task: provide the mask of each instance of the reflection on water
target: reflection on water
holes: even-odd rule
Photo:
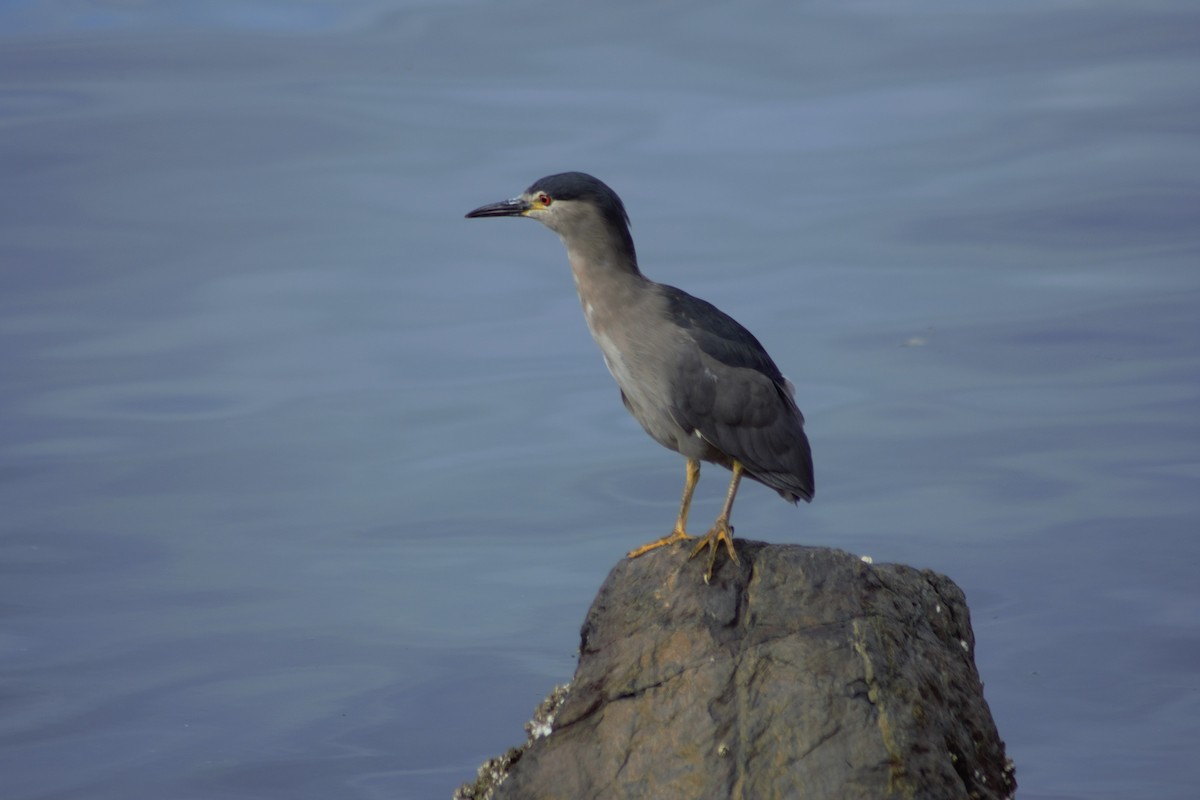
[[[738,503],[738,533],[774,541],[819,543],[947,571],[972,599],[982,676],[1027,798],[1189,798],[1200,775],[1182,748],[1196,740],[1194,670],[1200,602],[1188,570],[1196,561],[1198,302],[1195,11],[1028,4],[967,11],[931,0],[916,7],[548,9],[541,5],[377,3],[352,11],[328,2],[0,4],[0,375],[0,616],[0,766],[5,798],[177,796],[419,798],[445,796],[484,758],[521,739],[520,724],[548,689],[572,673],[579,621],[606,572],[629,547],[668,531],[682,479],[682,461],[651,443],[626,414],[583,325],[559,243],[534,224],[469,225],[461,214],[560,169],[588,169],[616,186],[630,208],[644,270],[722,305],[755,331],[795,382],[809,422],[821,488],[813,506],[795,510],[753,484]],[[726,478],[709,466],[697,492],[698,519],[716,513]]]

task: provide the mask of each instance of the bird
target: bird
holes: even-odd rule
[[[772,488],[787,502],[812,501],[815,489],[812,454],[793,387],[756,337],[746,328],[712,304],[675,287],[650,280],[640,271],[625,205],[603,181],[583,172],[563,172],[538,179],[517,197],[480,206],[466,214],[466,218],[529,217],[556,232],[564,243],[587,326],[618,386],[625,407],[653,440],[686,458],[685,484],[673,531],[628,553],[633,559],[663,547],[698,538],[687,533],[687,521],[702,462],[723,466],[732,472],[724,504],[712,527],[692,548],[689,560],[709,549],[704,581],[710,582],[721,545],[733,563],[738,564],[730,515],[743,476]]]

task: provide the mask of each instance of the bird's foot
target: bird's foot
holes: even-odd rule
[[[705,536],[701,538],[688,558],[694,558],[707,547],[709,548],[708,563],[704,578],[706,584],[710,582],[718,553],[719,545],[723,542],[730,559],[735,564],[740,563],[733,545],[733,528],[726,519],[719,517],[713,526]]]
[[[688,541],[696,538],[689,535],[681,528],[677,527],[670,534],[659,539],[636,548],[627,554],[627,558],[636,558],[658,548],[666,546],[682,541]]]

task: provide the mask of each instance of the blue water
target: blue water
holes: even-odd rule
[[[795,510],[758,485],[744,487],[734,518],[740,536],[832,546],[946,572],[968,592],[987,697],[1017,767],[1022,799],[1194,798],[1200,737],[1200,321],[1200,9],[1185,3],[651,4],[228,2],[0,3],[0,798],[445,798],[484,759],[523,739],[521,724],[552,685],[571,676],[580,621],[606,573],[628,549],[669,530],[683,477],[682,460],[651,442],[627,415],[583,324],[559,241],[528,220],[462,220],[467,209],[511,196],[545,173],[578,168],[601,176],[624,196],[645,272],[717,303],[754,330],[797,385],[817,460],[817,501]],[[727,476],[707,467],[696,499],[696,525],[717,513]]]

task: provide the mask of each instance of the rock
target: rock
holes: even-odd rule
[[[451,800],[491,800],[496,789],[507,777],[511,768],[535,741],[550,734],[554,720],[568,695],[569,685],[563,684],[554,687],[550,694],[539,705],[530,721],[525,724],[527,738],[525,744],[510,749],[501,756],[491,758],[478,768],[476,781],[459,786]]]
[[[987,706],[973,658],[974,642],[963,592],[945,576],[900,565],[872,565],[839,550],[738,541],[739,564],[721,560],[710,586],[703,582],[701,560],[688,561],[683,544],[619,563],[606,579],[584,622],[578,669],[547,736],[530,740],[507,765],[508,775],[494,788],[493,800],[634,798],[861,799],[900,798],[1008,799],[1016,791],[1015,777]]]

